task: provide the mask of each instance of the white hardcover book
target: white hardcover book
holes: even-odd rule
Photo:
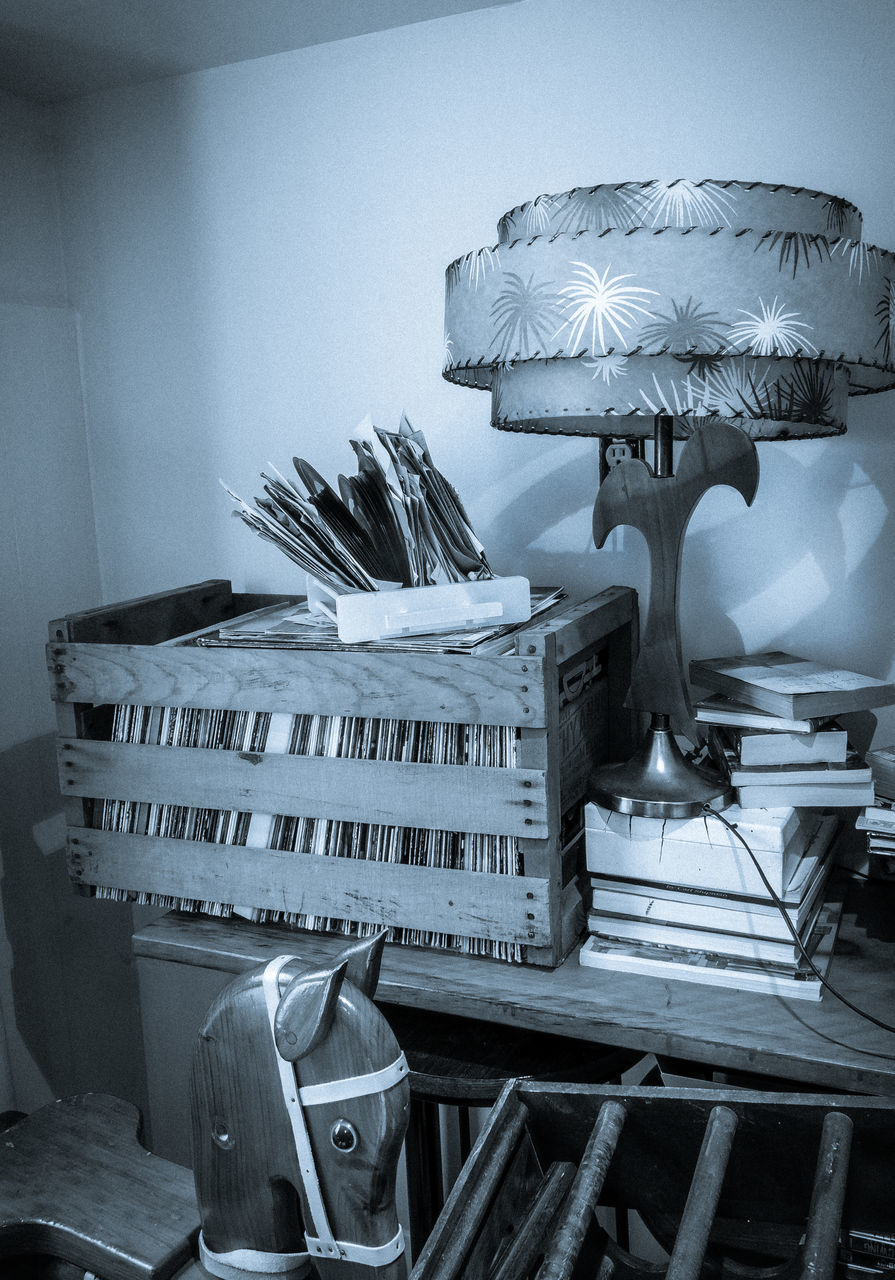
[[[884,803],[877,803],[876,805],[866,808],[857,818],[855,823],[856,829],[861,830],[895,834],[895,805],[890,806]]]
[[[751,960],[795,965],[801,953],[790,934],[785,938],[774,938],[748,932],[723,932],[719,929],[691,926],[648,919],[613,916],[592,911],[587,916],[588,931],[603,941],[620,941],[626,943],[650,943],[678,950],[688,950]],[[804,928],[808,936],[821,905],[817,902],[813,914]],[[807,945],[808,937],[802,937],[803,944]]]
[[[892,704],[895,700],[895,687],[879,679],[777,651],[741,656],[691,660],[689,671],[692,683],[781,716],[795,718],[828,717]]]
[[[719,694],[701,699],[694,707],[694,717],[697,722],[718,725],[803,734],[809,734],[818,730],[823,722],[823,718],[795,718],[780,716],[734,700]]]
[[[757,894],[632,879],[594,874],[589,879],[594,892],[605,891],[658,898],[672,902],[708,903],[717,909],[742,910],[778,916],[779,909],[765,888]],[[819,880],[825,877],[830,865],[830,849],[839,827],[839,820],[833,815],[822,816],[807,813],[803,816],[808,838],[804,854],[796,863],[787,886],[778,897],[790,914],[798,912],[816,888]]]
[[[814,733],[767,732],[752,728],[741,729],[737,734],[739,753],[739,763],[744,766],[759,766],[770,765],[793,766],[805,764],[845,763],[848,753],[847,733],[843,728],[823,728]]]
[[[846,762],[816,762],[799,764],[747,765],[734,759],[730,762],[730,782],[734,787],[753,786],[788,786],[805,784],[838,787],[870,783],[873,777],[870,767],[862,764],[859,758],[853,752]]]
[[[686,819],[660,819],[619,814],[592,803],[585,806],[587,867],[591,873],[748,894],[766,895],[767,890],[747,850],[733,832],[715,816],[707,815]],[[754,811],[731,805],[723,814],[749,845],[775,893],[782,894],[817,824],[793,807]]]
[[[593,913],[604,917],[608,915],[642,919],[666,924],[712,929],[725,933],[764,937],[789,942],[792,936],[787,926],[787,919],[797,931],[802,929],[815,911],[825,887],[831,866],[831,859],[826,857],[821,860],[814,859],[815,871],[808,893],[800,903],[794,906],[785,906],[782,912],[772,900],[737,905],[734,901],[695,894],[671,896],[670,892],[633,892],[594,886],[592,897]],[[596,927],[602,932],[609,931],[601,925]]]
[[[819,1000],[823,993],[821,983],[810,969],[764,962],[749,962],[703,952],[679,951],[649,944],[612,944],[590,936],[579,951],[579,962],[581,966],[618,973],[655,977],[664,981],[677,980],[770,994],[793,999]],[[815,966],[824,977],[829,968],[841,913],[841,903],[828,903],[821,909],[815,929],[821,936],[812,957]]]
[[[836,807],[843,808],[860,808],[873,804],[875,796],[873,782],[859,783],[788,783],[784,785],[747,785],[737,787],[739,802],[743,807],[777,809],[782,805],[823,809]]]

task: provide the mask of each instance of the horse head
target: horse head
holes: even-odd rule
[[[202,1227],[202,1264],[214,1275],[225,1277],[275,1276],[292,1280],[316,1274],[323,1280],[362,1276],[369,1280],[402,1280],[406,1273],[402,1236],[395,1209],[395,1175],[408,1116],[409,1094],[406,1062],[385,1019],[373,1003],[385,933],[344,949],[327,969],[311,970],[295,957],[282,956],[239,977],[221,993],[206,1016],[194,1050],[191,1078],[193,1166]]]

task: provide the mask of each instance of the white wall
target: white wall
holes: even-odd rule
[[[65,828],[56,772],[55,722],[44,653],[49,620],[98,603],[100,582],[82,397],[76,314],[67,299],[57,200],[55,122],[49,111],[0,93],[0,170],[4,177],[0,207],[0,623],[0,1110],[16,1107],[28,1111],[54,1097],[93,1088],[140,1098],[143,1072],[130,952],[131,916],[125,907],[98,916],[92,902],[74,896],[65,868]],[[112,1021],[106,1011],[117,1004],[120,1012]]]
[[[65,293],[58,225],[52,123],[45,112],[0,93],[0,171],[4,176],[0,216],[0,537],[4,551],[0,559],[0,787],[0,853],[2,908],[0,919],[0,1108],[29,1107],[52,1095],[42,1068],[17,1023],[16,996],[27,961],[18,945],[22,898],[38,899],[46,885],[44,858],[59,847],[59,828],[51,814],[61,806],[47,783],[49,752],[36,745],[52,726],[43,651],[49,602],[58,605],[60,557],[47,554],[59,492],[59,468],[53,461],[70,453],[78,488],[87,483],[88,547],[95,571],[97,562],[86,464],[78,471],[77,448],[84,457],[85,439],[75,355],[76,450],[71,450],[70,414],[63,388],[71,386],[73,319],[62,305]],[[36,797],[48,794],[47,805]]]
[[[868,240],[895,248],[895,169],[890,165],[895,7],[882,0],[756,0],[748,5],[702,1],[522,0],[521,4],[453,17],[84,99],[65,110],[63,192],[69,288],[82,315],[88,421],[103,590],[109,600],[220,574],[240,588],[280,590],[297,583],[292,566],[232,518],[218,476],[249,497],[264,464],[306,455],[329,477],[354,467],[347,434],[368,410],[381,425],[395,426],[402,408],[427,434],[436,459],[462,493],[496,566],[585,593],[616,581],[645,586],[645,554],[630,530],[598,554],[589,539],[597,453],[591,442],[511,436],[489,431],[487,396],[449,386],[440,379],[444,267],[458,254],[494,242],[499,214],[535,194],[601,181],[680,176],[783,181],[846,196],[863,209]],[[850,434],[842,441],[760,446],[763,481],[751,511],[727,489],[710,494],[694,522],[685,555],[684,640],[688,654],[774,645],[890,677],[894,643],[889,624],[895,478],[890,440],[895,400],[890,393],[852,402]],[[877,735],[895,740],[895,719],[886,711]]]
[[[0,91],[0,168],[3,174],[3,199],[0,203],[0,295],[6,302],[58,304],[66,298],[64,264],[59,233],[54,120],[50,111]]]

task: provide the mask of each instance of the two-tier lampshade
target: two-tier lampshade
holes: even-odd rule
[[[508,430],[629,437],[652,434],[656,414],[673,415],[676,435],[685,436],[698,421],[732,420],[756,440],[822,436],[844,432],[848,396],[895,387],[895,255],[861,242],[861,213],[848,201],[813,190],[751,182],[678,180],[603,184],[530,200],[500,218],[498,244],[460,257],[446,269],[445,378],[457,384],[492,390],[492,425]]]

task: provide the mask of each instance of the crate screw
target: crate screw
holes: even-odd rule
[[[525,818],[524,820],[524,824],[527,825],[533,825],[533,820],[530,818]]]
[[[522,707],[523,714],[527,715],[530,714],[530,708],[526,706]]]
[[[527,673],[529,669],[527,665],[522,665],[521,670],[523,673]]]
[[[526,898],[530,900],[534,900],[534,896],[533,892],[529,891],[526,894]]]
[[[535,918],[534,913],[530,912],[526,914],[526,918],[530,920],[534,920]]]
[[[527,647],[527,651],[530,655],[534,655],[536,652],[536,648],[534,645],[530,645]]]
[[[522,687],[521,685],[521,692],[526,693],[524,692],[528,692],[528,686],[523,685]],[[62,670],[61,666],[59,669]]]
[[[528,929],[528,937],[532,939],[536,937],[535,931],[530,929],[529,931]]]

